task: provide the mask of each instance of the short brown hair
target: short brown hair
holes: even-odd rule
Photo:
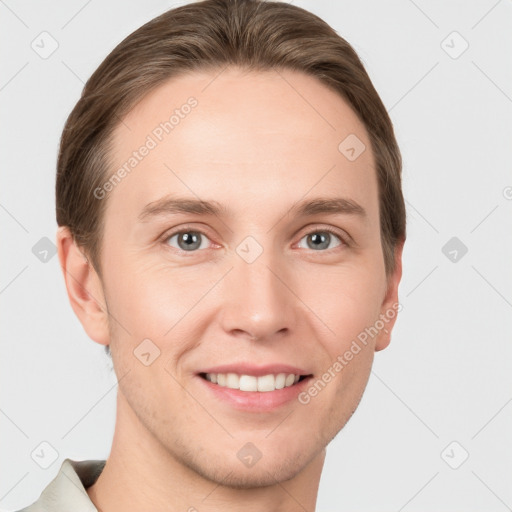
[[[100,251],[105,200],[98,200],[92,192],[104,183],[110,167],[109,160],[113,132],[127,113],[147,94],[165,81],[191,71],[219,70],[228,65],[256,71],[288,69],[302,72],[314,77],[341,95],[356,113],[367,129],[375,159],[379,191],[380,226],[386,274],[391,274],[395,267],[394,250],[398,242],[406,240],[406,212],[401,187],[401,157],[390,118],[359,58],[351,46],[320,18],[304,9],[283,2],[254,0],[204,0],[172,9],[150,21],[124,39],[106,58],[86,83],[80,99],[67,119],[61,139],[57,166],[56,197],[57,224],[69,226],[75,241],[84,251],[101,277]]]

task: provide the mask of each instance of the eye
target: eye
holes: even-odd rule
[[[208,239],[205,234],[199,231],[186,230],[184,231],[178,232],[167,237],[165,241],[168,244],[178,249],[189,252],[198,249],[204,249],[208,247],[208,243],[202,243]],[[174,242],[178,245],[174,245],[173,241]]]
[[[299,242],[297,247],[320,251],[329,249],[333,249],[340,246],[348,246],[349,244],[344,240],[342,236],[337,234],[333,230],[326,228],[312,231],[303,236]],[[170,234],[164,238],[164,243],[182,251],[193,252],[202,249],[208,249],[210,241],[206,234],[200,231],[194,230],[183,230]],[[304,246],[303,240],[307,245]]]
[[[324,228],[324,229],[312,231],[304,236],[299,243],[298,247],[309,249],[318,250],[331,249],[337,247],[341,245],[348,245],[341,237],[340,235],[335,234],[332,230]],[[303,244],[301,247],[301,242],[306,239],[306,248]],[[339,242],[334,245],[331,244],[337,240]]]

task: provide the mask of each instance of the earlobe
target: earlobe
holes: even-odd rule
[[[378,334],[375,346],[375,351],[379,351],[384,349],[390,344],[391,338],[391,333],[397,318],[398,313],[401,308],[399,302],[398,293],[398,289],[402,274],[402,253],[405,239],[396,245],[395,250],[395,270],[389,277],[387,281],[387,290],[381,308],[380,319],[383,325]]]
[[[58,228],[57,235],[57,243],[58,255],[66,286],[68,297],[72,308],[90,338],[102,345],[108,345],[110,341],[108,325],[108,316],[102,283],[97,273],[75,242],[68,227],[63,226]]]

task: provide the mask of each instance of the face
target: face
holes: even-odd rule
[[[163,455],[172,457],[206,478],[236,487],[270,484],[291,478],[316,459],[355,411],[368,379],[374,352],[386,346],[394,319],[389,312],[396,300],[396,287],[386,280],[379,224],[378,186],[368,135],[363,125],[342,98],[315,79],[293,71],[247,73],[229,68],[222,73],[194,73],[166,83],[144,98],[126,117],[115,132],[111,171],[126,167],[108,187],[107,205],[102,243],[103,294],[108,305],[111,353],[119,384],[119,399],[127,413],[118,419],[157,441]],[[353,133],[366,148],[357,158],[340,143]],[[302,375],[296,384],[272,391],[264,391],[296,380],[278,375]],[[369,336],[367,330],[385,317],[380,333]],[[247,391],[230,389],[240,383]]]

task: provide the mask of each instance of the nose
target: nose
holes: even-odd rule
[[[255,340],[267,340],[289,334],[297,329],[297,323],[300,313],[299,309],[301,304],[290,285],[291,278],[289,270],[267,251],[264,251],[257,260],[250,263],[234,254],[234,267],[223,281],[221,316],[221,321],[224,331],[230,335]]]

